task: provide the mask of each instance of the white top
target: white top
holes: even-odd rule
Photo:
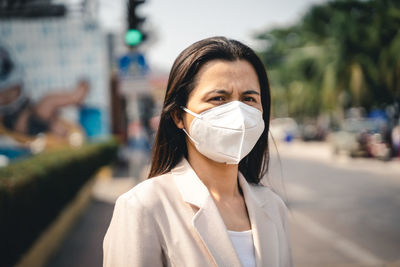
[[[256,267],[255,258],[254,246],[253,243],[252,230],[242,231],[243,232],[232,231],[228,230],[228,232],[229,236],[238,255],[243,266],[244,267]]]

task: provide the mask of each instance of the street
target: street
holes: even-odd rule
[[[270,177],[274,177],[273,181],[278,185],[284,184],[283,196],[286,194],[289,205],[293,253],[296,266],[385,266],[400,266],[400,172],[392,167],[400,162],[392,163],[378,162],[374,160],[340,159],[329,159],[327,148],[318,152],[319,157],[303,156],[299,150],[305,151],[310,148],[303,144],[302,147],[296,146],[296,153],[289,148],[277,145],[281,158],[280,164],[274,156],[271,161]],[[303,154],[311,153],[308,151]]]

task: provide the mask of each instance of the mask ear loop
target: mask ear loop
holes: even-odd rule
[[[187,131],[183,128],[184,129],[182,129],[185,133],[195,145],[196,145],[200,144],[195,140],[193,140],[195,139],[191,137]]]
[[[197,114],[182,106],[180,107],[186,112],[192,115],[197,118],[201,118],[202,117],[198,114]],[[200,143],[198,142],[194,139],[194,138],[190,136],[188,132],[187,132],[184,127],[182,130],[184,131],[184,132],[195,145],[197,145]]]
[[[198,114],[191,111],[185,107],[181,106],[182,109],[186,112],[197,118],[201,118],[201,115]]]

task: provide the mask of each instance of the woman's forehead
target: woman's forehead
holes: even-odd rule
[[[195,87],[192,93],[206,93],[210,91],[223,90],[228,92],[237,91],[246,91],[251,90],[260,92],[260,87],[257,74],[255,70],[251,64],[244,60],[229,61],[223,60],[213,60],[204,64],[200,69],[196,76],[196,80]]]
[[[240,74],[253,73],[257,75],[255,70],[253,66],[246,60],[240,59],[231,61],[227,60],[219,59],[214,59],[216,60],[211,60],[202,65],[200,69],[196,75],[197,78],[200,78],[205,75],[222,74],[220,73],[229,74]]]

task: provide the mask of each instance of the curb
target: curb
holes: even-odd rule
[[[45,266],[45,265],[53,254],[58,250],[69,231],[80,216],[85,210],[91,200],[92,194],[92,189],[98,177],[95,175],[85,183],[77,193],[75,197],[69,202],[55,219],[41,234],[26,253],[21,258],[15,266],[18,267],[36,267]]]

